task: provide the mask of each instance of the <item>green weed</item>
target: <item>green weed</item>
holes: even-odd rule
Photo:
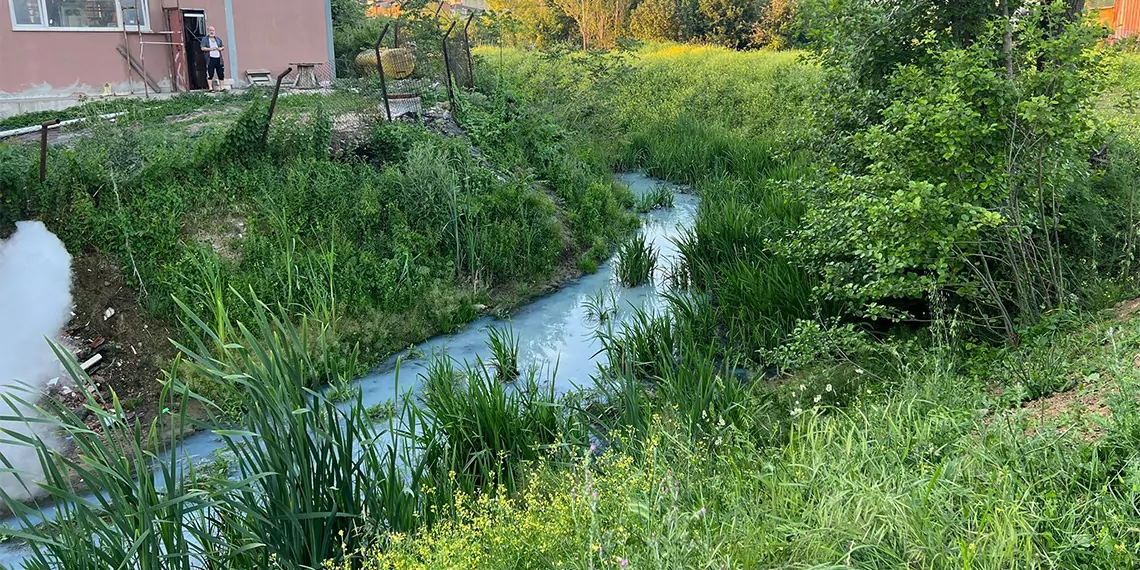
[[[638,198],[636,208],[639,213],[647,213],[653,210],[661,208],[673,208],[674,196],[673,191],[668,187],[664,185],[657,185],[650,191]]]
[[[618,309],[616,296],[613,291],[607,289],[603,289],[594,292],[588,296],[583,303],[587,319],[595,321],[601,324],[607,323],[612,317],[616,315]]]
[[[506,327],[491,327],[488,332],[488,337],[486,343],[493,356],[493,362],[489,363],[496,371],[496,378],[501,382],[512,382],[520,376],[519,363],[519,340],[511,326]]]
[[[647,242],[643,235],[639,234],[621,244],[618,249],[616,271],[618,281],[623,285],[629,287],[637,287],[650,281],[657,262],[657,249]]]

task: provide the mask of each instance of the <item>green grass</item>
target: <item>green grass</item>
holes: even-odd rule
[[[541,384],[534,371],[530,371],[517,381],[517,386],[509,387],[484,362],[463,363],[461,371],[450,358],[444,356],[433,359],[426,375],[422,401],[426,420],[440,435],[438,452],[445,464],[451,466],[460,488],[469,493],[495,482],[511,489],[515,488],[521,461],[532,461],[558,450],[563,441],[562,437],[571,435],[553,391],[553,384]]]
[[[487,346],[493,357],[493,362],[489,363],[496,371],[495,376],[500,382],[514,382],[521,374],[519,367],[519,339],[512,327],[493,327],[488,330]]]
[[[596,291],[588,296],[583,303],[583,307],[586,311],[587,319],[598,322],[600,324],[604,324],[616,315],[618,309],[616,296],[612,291],[603,289]]]
[[[578,54],[546,58],[515,51],[481,52],[497,73],[480,76],[488,85],[509,87],[597,146],[611,164],[694,185],[702,201],[696,226],[677,242],[682,258],[666,314],[637,313],[620,328],[602,327],[597,334],[609,364],[594,377],[594,389],[573,406],[609,449],[599,458],[585,452],[569,465],[540,462],[530,468],[528,486],[465,500],[457,518],[369,553],[367,568],[509,568],[558,564],[571,568],[921,567],[925,568],[1120,567],[1140,553],[1134,480],[1137,373],[1131,357],[1139,346],[1135,322],[1055,316],[1040,330],[1026,331],[1021,347],[995,347],[964,334],[951,308],[939,307],[932,327],[868,336],[858,324],[834,319],[841,312],[818,292],[819,276],[804,270],[786,244],[806,211],[803,189],[826,178],[815,150],[821,135],[806,120],[823,71],[791,54],[743,54],[705,47],[649,46],[631,55]],[[1058,416],[1040,399],[1070,388],[1093,395],[1117,391],[1125,396],[1100,398],[1112,407],[1112,419],[1090,417],[1078,406]],[[779,383],[756,382],[768,364],[784,374]],[[604,299],[587,300],[587,315],[602,320]],[[645,248],[625,245],[618,256],[635,259]],[[1128,86],[1131,60],[1123,59],[1116,70]],[[1128,177],[1117,160],[1109,176]],[[1127,100],[1116,90],[1105,104]]]
[[[223,98],[224,106],[207,98],[178,98],[151,105],[122,103],[130,113],[114,124],[91,120],[83,137],[50,150],[47,183],[36,181],[37,148],[31,144],[0,143],[0,227],[23,218],[41,219],[74,251],[101,251],[118,262],[150,312],[175,325],[181,312],[170,299],[176,295],[212,321],[249,318],[236,294],[252,290],[261,299],[293,306],[330,282],[336,292],[341,346],[346,353],[358,346],[363,367],[415,342],[456,329],[478,316],[472,306],[492,303],[519,283],[544,284],[559,277],[556,268],[578,258],[604,259],[633,223],[629,191],[612,184],[605,166],[582,152],[552,156],[550,147],[578,149],[576,141],[543,141],[514,156],[487,149],[483,163],[473,159],[467,141],[441,136],[417,126],[368,123],[353,127],[366,137],[331,158],[329,152],[335,113],[367,107],[368,97],[342,90],[327,97],[301,96],[283,98],[264,148],[260,140],[268,105],[262,92]],[[501,140],[526,140],[555,128],[546,117],[503,120],[503,101],[485,100],[464,107],[501,135],[472,138],[493,147]],[[315,282],[306,278],[307,268],[332,258],[334,271]],[[205,111],[202,117],[170,123],[169,115]],[[530,164],[542,167],[543,183],[528,175]],[[218,314],[219,306],[233,307],[234,315]],[[70,112],[91,113],[94,106]]]
[[[711,359],[682,338],[680,351],[698,350],[646,390],[644,382],[615,380],[606,398],[609,409],[593,414],[611,426],[612,448],[599,458],[579,456],[570,466],[541,462],[531,469],[522,492],[504,497],[494,494],[466,501],[461,516],[388,548],[372,550],[367,568],[510,568],[555,560],[572,569],[598,566],[728,568],[847,566],[871,568],[1004,568],[1015,567],[1114,568],[1130,564],[1140,544],[1135,507],[1135,405],[1110,398],[1114,416],[1097,440],[1087,440],[1076,431],[1061,435],[1031,407],[984,414],[979,411],[995,404],[979,381],[961,372],[966,355],[930,336],[925,341],[882,345],[877,352],[882,356],[840,366],[816,366],[788,379],[792,387],[740,386],[708,369]],[[1093,368],[1101,371],[1093,385],[1114,387],[1132,398],[1140,386],[1131,357],[1140,344],[1140,324],[1109,319],[1085,323],[1051,338],[1059,351],[1084,350],[1058,373],[1069,375]],[[1012,351],[996,359],[1011,367],[1049,350],[1043,347]],[[1088,349],[1110,331],[1116,344]],[[800,412],[792,409],[792,397],[807,403]],[[932,401],[928,395],[955,394]],[[834,393],[846,391],[842,405]],[[1006,389],[1017,390],[1012,377]]]
[[[86,453],[70,460],[29,439],[46,466],[49,496],[72,497],[71,470],[86,469],[91,487],[110,490],[113,505],[68,504],[62,534],[39,529],[22,533],[36,551],[35,568],[96,566],[100,548],[131,565],[187,567],[196,558],[237,569],[271,566],[367,569],[564,567],[569,568],[1122,568],[1140,556],[1140,424],[1139,319],[1059,311],[1023,333],[1020,347],[992,345],[972,336],[953,308],[935,303],[930,325],[867,334],[863,323],[844,321],[817,291],[817,277],[796,264],[785,243],[804,215],[802,187],[818,182],[811,125],[802,122],[821,71],[792,54],[736,53],[705,47],[657,46],[626,56],[587,54],[551,58],[507,51],[498,74],[483,73],[484,93],[463,98],[461,111],[492,168],[474,162],[467,149],[416,131],[378,130],[360,161],[335,162],[314,155],[311,135],[282,135],[255,160],[220,171],[207,198],[243,205],[252,232],[239,261],[188,257],[170,272],[197,272],[177,310],[189,329],[169,395],[202,398],[214,412],[208,421],[234,457],[235,482],[177,470],[162,490],[143,473],[150,427],[121,424],[123,438],[107,443],[60,411],[47,411],[48,425],[73,437]],[[487,339],[498,366],[433,357],[420,394],[399,394],[395,403],[365,410],[358,399],[340,408],[316,388],[342,385],[355,374],[354,341],[446,329],[474,316],[473,302],[494,285],[519,288],[560,259],[596,263],[629,232],[633,197],[614,187],[603,170],[614,164],[693,184],[702,201],[695,226],[676,242],[682,258],[663,312],[636,311],[617,327],[612,300],[600,293],[585,302],[605,361],[588,391],[556,398],[552,383],[518,367],[519,338],[511,328],[494,328]],[[170,187],[163,195],[127,176],[125,200],[101,234],[119,237],[135,203],[174,204],[163,219],[176,220],[199,207]],[[619,246],[618,277],[629,286],[649,279],[656,254],[642,236]],[[175,156],[146,177],[159,181],[195,161],[172,145],[138,147]],[[102,179],[101,156],[77,152],[71,180]],[[129,232],[137,251],[164,253],[158,230]],[[32,196],[44,205],[82,200],[55,185]],[[119,163],[141,164],[127,151]],[[1105,175],[1129,179],[1125,168]]]
[[[647,213],[653,210],[663,208],[673,208],[674,195],[671,189],[664,185],[657,185],[650,191],[638,198],[635,209],[640,213]]]
[[[813,293],[819,279],[784,254],[783,241],[798,226],[804,210],[796,183],[817,178],[814,135],[807,120],[823,72],[794,53],[738,53],[711,47],[650,45],[628,56],[584,54],[545,58],[517,51],[506,51],[500,68],[497,51],[487,62],[494,72],[481,75],[487,83],[501,82],[526,95],[527,102],[549,111],[579,136],[589,138],[616,167],[644,169],[650,175],[675,182],[692,184],[702,200],[696,226],[679,240],[681,262],[664,277],[676,290],[695,289],[713,298],[717,321],[726,332],[724,343],[747,359],[758,359],[758,353],[782,344],[800,319],[831,316],[835,309],[819,302]],[[627,243],[619,247],[619,281],[626,285],[643,283],[651,256],[646,249]],[[635,207],[642,212],[672,204],[672,196],[660,187],[639,200]]]
[[[616,272],[619,283],[627,287],[636,287],[651,281],[657,263],[658,253],[656,248],[646,241],[644,235],[638,234],[624,241],[619,247],[616,262]]]

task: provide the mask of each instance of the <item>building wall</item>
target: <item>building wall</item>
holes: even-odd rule
[[[232,0],[234,26],[236,31],[238,69],[234,70],[243,78],[247,69],[269,69],[275,74],[282,72],[293,62],[309,62],[320,63],[327,67],[330,63],[327,9],[326,0]]]
[[[1140,33],[1140,0],[1117,0],[1115,4],[1113,32],[1115,37],[1126,37],[1135,35]]]
[[[71,97],[78,93],[97,95],[103,93],[105,84],[110,84],[114,92],[143,91],[143,84],[136,73],[128,84],[126,60],[115,49],[125,42],[122,30],[57,31],[53,30],[14,30],[8,0],[0,0],[0,98]],[[244,80],[245,70],[263,68],[280,71],[295,61],[327,62],[330,58],[326,0],[164,0],[167,5],[177,5],[184,10],[205,10],[208,24],[213,26],[233,52],[227,60],[227,76]],[[144,48],[146,73],[162,86],[164,91],[170,91],[171,71],[170,46],[148,45]],[[155,32],[166,29],[163,0],[148,0],[151,27]],[[139,52],[139,35],[128,29],[128,49],[137,59]],[[144,42],[168,41],[169,34],[143,33]],[[226,4],[234,5],[234,35],[228,30]],[[236,70],[232,62],[236,54]]]
[[[1115,20],[1116,16],[1115,7],[1111,7],[1090,10],[1091,11],[1096,21],[1111,29],[1115,26]]]

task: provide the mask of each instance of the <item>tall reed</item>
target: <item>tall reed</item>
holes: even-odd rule
[[[512,327],[490,327],[486,343],[493,356],[494,360],[492,364],[496,371],[496,378],[501,382],[511,382],[520,377],[519,362],[519,340]]]
[[[3,504],[11,511],[19,528],[5,528],[4,533],[23,540],[30,552],[23,566],[29,570],[130,568],[192,570],[219,561],[201,546],[215,540],[209,518],[220,509],[213,495],[202,489],[194,467],[179,453],[158,453],[158,449],[189,425],[185,413],[190,394],[174,375],[165,382],[160,403],[171,413],[146,425],[129,421],[121,401],[113,392],[108,402],[97,396],[99,389],[66,348],[53,344],[54,351],[86,400],[81,410],[94,420],[95,429],[68,408],[50,399],[38,407],[19,396],[7,394],[2,397],[13,413],[0,418],[5,440],[24,446],[38,457],[43,479],[32,481],[28,475],[14,470],[25,491],[39,499],[29,504],[0,489]],[[59,449],[65,442],[74,449]]]
[[[518,468],[521,462],[535,460],[552,450],[556,451],[566,442],[562,438],[571,435],[575,430],[555,395],[552,383],[540,384],[536,370],[530,370],[517,386],[506,386],[479,361],[466,364],[462,370],[457,370],[455,362],[445,355],[434,358],[428,369],[422,398],[425,420],[438,429],[446,456],[442,461],[453,469],[462,488],[469,492],[493,483],[514,489],[518,482]]]
[[[616,273],[619,282],[623,285],[629,287],[635,287],[647,283],[652,277],[653,271],[656,266],[658,251],[647,241],[643,235],[639,234],[621,244],[618,249]]]
[[[387,429],[376,430],[357,394],[356,401],[344,409],[310,386],[312,378],[330,374],[334,378],[346,371],[326,358],[329,345],[320,337],[330,332],[304,315],[296,325],[284,308],[271,309],[253,297],[253,326],[238,323],[239,341],[218,349],[214,332],[191,313],[187,319],[200,327],[191,333],[193,347],[177,345],[188,358],[192,372],[212,381],[234,386],[240,405],[243,430],[215,430],[235,457],[235,470],[244,484],[228,491],[222,499],[227,508],[217,511],[217,524],[233,535],[224,537],[229,544],[261,544],[259,548],[233,551],[231,562],[239,567],[264,567],[272,560],[292,566],[313,567],[344,554],[343,546],[363,546],[368,540],[365,529],[385,528],[411,530],[432,519],[418,493],[405,493],[407,484],[433,486],[439,470],[423,464],[434,457],[416,452],[416,441],[397,437],[396,420],[390,420]],[[311,346],[321,347],[314,355]]]

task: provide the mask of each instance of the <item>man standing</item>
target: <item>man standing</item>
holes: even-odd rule
[[[207,32],[207,36],[201,40],[201,51],[209,53],[206,70],[211,92],[223,90],[225,79],[225,71],[222,53],[225,49],[224,44],[220,38],[216,36],[216,32],[214,26],[209,26]],[[217,79],[217,86],[215,86],[215,75]]]

